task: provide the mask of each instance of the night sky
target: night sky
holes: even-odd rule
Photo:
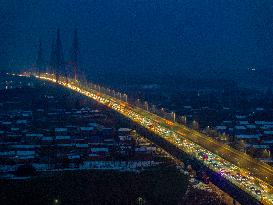
[[[85,69],[90,75],[126,73],[132,76],[156,73],[159,74],[170,73],[174,75],[222,76],[245,72],[250,67],[254,67],[258,70],[271,70],[273,59],[273,1],[267,0],[157,0],[41,0],[0,0],[0,69],[11,68],[24,68],[35,63],[39,37],[43,42],[45,57],[48,61],[52,39],[56,33],[56,29],[60,27],[65,56],[67,60],[72,37],[74,27],[78,27],[79,32],[81,69]]]

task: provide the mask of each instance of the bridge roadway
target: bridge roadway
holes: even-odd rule
[[[259,201],[264,204],[273,204],[273,190],[272,186],[273,182],[273,168],[262,162],[256,160],[247,155],[236,150],[226,145],[224,145],[197,131],[188,128],[182,125],[172,122],[154,114],[137,107],[130,105],[125,102],[113,97],[88,88],[69,80],[68,83],[65,79],[61,78],[57,83],[82,94],[118,112],[149,130],[173,144],[184,152],[194,157],[206,166],[213,171],[218,173],[227,180]],[[34,76],[40,79],[50,81],[56,83],[56,81],[52,74],[43,74],[39,76]]]
[[[192,129],[190,129],[183,125],[177,123],[170,122],[169,121],[167,125],[165,122],[165,126],[169,126],[173,131],[190,140],[209,150],[213,150],[213,152],[237,166],[246,169],[254,175],[266,182],[272,186],[273,184],[273,168],[270,166],[262,162],[257,160],[242,152],[236,150],[227,145],[220,143],[201,133]],[[145,115],[150,115],[149,117],[159,122],[167,121],[162,118],[152,113],[147,113],[146,111],[142,112]],[[141,110],[138,111],[141,112]]]

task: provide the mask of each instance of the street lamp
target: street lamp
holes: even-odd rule
[[[156,113],[156,107],[153,103],[152,108],[152,112]]]
[[[144,102],[145,108],[147,111],[149,110],[148,103],[147,101]]]
[[[173,119],[174,123],[176,120],[176,116],[175,112],[171,112]]]
[[[126,104],[128,100],[128,98],[127,94],[124,94],[125,100]]]
[[[114,89],[113,92],[113,97],[116,97],[116,94]]]
[[[180,118],[182,123],[185,124],[186,124],[186,116],[181,116]]]
[[[193,128],[196,129],[198,129],[199,126],[197,121],[193,120],[192,125],[193,123]]]
[[[140,197],[138,197],[137,200],[138,205],[144,205],[146,202],[144,198]]]
[[[53,204],[59,204],[59,200],[58,199],[54,199],[53,202]]]

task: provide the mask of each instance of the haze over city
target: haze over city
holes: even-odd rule
[[[270,0],[221,0],[215,1],[201,0],[59,0],[1,0],[0,5],[0,204],[69,205],[81,204],[119,205],[273,205],[273,44],[273,6]]]
[[[244,74],[253,67],[257,70],[256,78],[266,79],[272,68],[272,2],[267,0],[239,1],[207,1],[195,0],[191,1],[173,0],[167,1],[163,0],[95,1],[85,1],[67,0],[51,1],[12,0],[10,1],[1,1],[1,67],[13,69],[32,65],[35,61],[39,37],[42,41],[46,60],[48,60],[51,46],[57,28],[60,28],[66,58],[68,58],[69,47],[74,27],[78,27],[81,48],[80,59],[81,68],[92,76],[111,75],[118,76],[127,74],[130,79],[145,75],[166,75],[183,77],[214,78],[226,78],[238,80],[244,80]]]

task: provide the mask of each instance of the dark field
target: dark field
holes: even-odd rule
[[[127,204],[178,204],[181,200],[186,190],[188,182],[187,177],[181,174],[173,168],[161,168],[160,169],[156,168],[139,173],[107,171],[90,171],[68,172],[60,173],[52,177],[39,177],[26,180],[11,180],[13,181],[3,180],[0,181],[0,205],[31,204],[39,204],[43,205],[56,204]],[[145,202],[139,199],[140,196]]]

